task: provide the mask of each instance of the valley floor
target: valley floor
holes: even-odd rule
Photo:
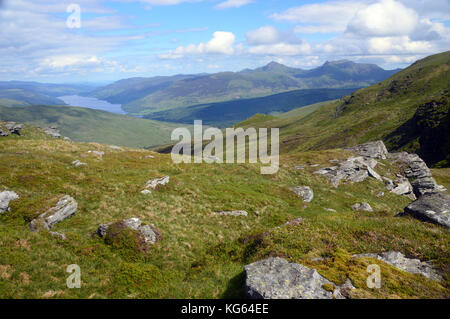
[[[21,197],[10,202],[11,211],[0,214],[0,298],[244,298],[244,266],[270,256],[279,256],[315,269],[324,277],[337,284],[342,284],[349,277],[356,289],[351,292],[351,298],[450,298],[450,278],[449,233],[445,228],[408,217],[394,217],[412,201],[407,197],[388,192],[383,182],[370,178],[360,183],[344,183],[335,189],[324,177],[312,172],[322,167],[331,166],[329,160],[348,158],[352,153],[341,150],[299,153],[282,156],[280,171],[274,175],[260,175],[259,165],[241,164],[173,164],[170,156],[139,149],[113,149],[106,145],[91,143],[77,143],[47,138],[27,126],[22,136],[9,136],[0,140],[0,191],[13,190]],[[100,224],[124,219],[136,216],[146,223],[155,225],[163,237],[145,254],[125,246],[113,247],[97,236],[91,236]],[[351,254],[373,253],[385,251],[399,251],[407,256],[430,262],[444,274],[443,282],[431,281],[418,274],[411,274],[370,258],[352,259]],[[32,233],[27,224],[34,218],[54,205],[60,197],[67,194],[78,201],[78,212],[72,217],[56,225],[55,230],[68,238],[62,241],[46,232]],[[367,265],[378,262],[381,267],[382,285],[380,289],[369,289],[366,283]],[[81,289],[68,289],[66,267],[71,264],[79,264],[81,271]],[[147,180],[170,175],[170,183],[148,195],[141,194]],[[312,203],[305,203],[288,188],[303,185],[309,186],[315,191]],[[450,189],[450,169],[432,170],[438,182]],[[387,159],[376,170],[385,176],[394,176],[396,169]],[[353,212],[350,206],[362,202],[369,202],[374,212]],[[246,210],[249,216],[219,216],[213,213],[227,210]],[[283,224],[302,216],[303,222],[288,226]],[[88,164],[77,168],[72,165],[74,159]],[[88,151],[104,151],[104,156],[96,156]],[[295,165],[305,165],[305,170],[296,170]],[[380,192],[386,192],[384,197],[376,197]]]

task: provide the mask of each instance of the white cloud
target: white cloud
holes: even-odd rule
[[[415,28],[419,20],[418,14],[412,9],[406,7],[399,2],[392,0],[381,0],[381,1],[368,6],[365,8],[358,11],[348,24],[347,31],[356,34],[363,36],[400,36],[409,35]]]
[[[365,1],[343,0],[345,1],[331,1],[323,3],[313,4],[308,4],[292,8],[280,13],[276,13],[271,16],[274,20],[283,21],[302,24],[296,27],[297,32],[307,33],[328,32],[341,32],[345,30],[348,23],[358,10],[365,7]]]
[[[219,9],[236,8],[252,3],[255,0],[227,0],[215,6],[215,8]]]
[[[275,27],[271,26],[265,26],[258,28],[258,29],[247,32],[246,36],[248,43],[252,45],[267,44],[272,44],[280,41],[281,37],[280,33]]]
[[[291,56],[305,54],[309,54],[311,51],[311,46],[307,43],[299,44],[277,43],[276,44],[262,45],[253,46],[248,49],[248,53],[258,55],[286,56]]]
[[[174,50],[164,54],[158,55],[162,59],[178,59],[183,57],[186,55],[214,54],[221,54],[230,55],[235,52],[233,45],[235,41],[235,36],[232,32],[219,31],[215,31],[212,39],[206,43],[195,44],[191,44],[187,46],[179,46]]]

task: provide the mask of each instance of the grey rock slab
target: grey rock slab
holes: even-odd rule
[[[333,284],[322,276],[315,270],[296,263],[291,263],[284,259],[277,257],[273,258],[271,257],[251,264],[244,267],[246,279],[245,282],[245,289],[247,297],[254,299],[332,299],[332,292],[325,290],[322,285]]]
[[[445,227],[450,228],[450,195],[442,193],[426,193],[418,199],[407,206],[404,210],[405,213],[408,214],[417,219],[430,222],[441,225]]]
[[[385,159],[387,158],[388,152],[386,147],[384,143],[380,140],[378,141],[368,142],[368,143],[357,145],[352,147],[346,148],[346,150],[350,150],[361,156],[372,158]]]
[[[60,199],[56,205],[37,217],[37,218],[31,221],[30,226],[31,231],[40,231],[39,226],[41,226],[45,229],[50,229],[54,227],[54,225],[60,222],[76,213],[78,206],[77,202],[71,197],[66,195]]]

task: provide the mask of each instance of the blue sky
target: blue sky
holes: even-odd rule
[[[0,80],[33,80],[45,82],[105,82],[136,76],[149,76],[207,72],[234,71],[261,66],[271,61],[276,61],[293,67],[312,68],[331,60],[348,59],[358,62],[375,63],[387,69],[406,66],[424,56],[448,50],[450,46],[450,0],[340,0],[336,1],[262,0],[119,0],[112,1],[88,0],[58,1],[54,0],[4,0],[0,6]],[[80,28],[69,28],[66,20],[75,13],[66,11],[71,3],[81,8]]]

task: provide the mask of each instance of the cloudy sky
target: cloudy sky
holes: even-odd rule
[[[273,60],[293,67],[312,68],[331,60],[348,59],[355,61],[375,63],[387,69],[406,66],[422,57],[450,49],[450,0],[341,0],[335,1],[283,0],[116,0],[112,1],[92,0],[0,0],[0,80],[34,80],[44,82],[105,82],[131,77],[226,71],[234,71],[261,66]],[[79,29],[76,17],[76,7],[81,8]]]

